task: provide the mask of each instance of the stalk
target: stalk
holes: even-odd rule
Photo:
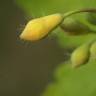
[[[70,16],[78,13],[86,13],[84,12],[96,13],[96,9],[94,8],[90,8],[88,9],[84,9],[76,10],[68,12],[63,15],[64,16],[64,20],[65,19]]]

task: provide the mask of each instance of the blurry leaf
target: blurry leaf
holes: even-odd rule
[[[55,83],[51,84],[49,84],[44,93],[43,96],[96,96],[96,63],[95,65],[96,61],[96,60],[92,61],[91,61],[87,64],[81,67],[74,69],[70,66],[72,65],[68,63],[64,64],[66,63],[60,65],[56,70],[54,76],[55,74],[55,79],[56,79]]]
[[[94,40],[96,38],[96,34],[92,34],[94,33],[90,34],[83,35],[73,36],[67,35],[66,32],[58,32],[57,36],[59,37],[57,38],[61,46],[62,44],[63,47],[67,47],[65,46],[72,48],[70,47],[75,47],[81,45],[83,43],[85,43],[89,41],[90,40]]]

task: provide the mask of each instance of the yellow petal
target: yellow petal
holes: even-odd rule
[[[29,21],[22,33],[21,32],[20,38],[25,40],[34,41],[39,40],[46,36],[46,34],[47,36],[49,32],[53,29],[59,24],[61,24],[59,23],[63,20],[63,16],[60,14],[54,14],[52,15],[51,15],[39,18],[31,20],[32,21]]]
[[[51,15],[43,17],[45,23],[48,30],[49,29],[50,30],[57,26],[60,22],[61,24],[62,19],[63,21],[63,16],[60,14],[55,14]]]

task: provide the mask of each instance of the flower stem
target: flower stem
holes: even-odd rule
[[[63,15],[64,17],[64,19],[72,15],[79,13],[89,12],[92,13],[96,13],[96,8],[90,8],[88,9],[83,9],[72,11],[68,12]]]

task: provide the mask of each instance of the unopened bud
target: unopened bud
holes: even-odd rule
[[[60,26],[61,26],[61,27],[64,31],[65,32],[69,34],[70,35],[80,35],[85,34],[89,32],[89,27],[86,25],[80,22],[79,21],[72,18],[64,18],[66,19],[62,22]]]
[[[46,37],[46,34],[47,36],[50,32],[51,31],[57,26],[59,25],[57,24],[60,24],[63,19],[63,16],[60,14],[52,14],[54,15],[45,16],[40,18],[34,19],[29,21],[25,27],[25,28],[21,34],[20,37],[22,39],[32,41],[36,41],[41,39],[45,37]]]
[[[90,50],[89,48],[91,47],[89,45],[91,44],[85,44],[76,49],[75,50],[72,54],[71,57],[72,66],[75,67],[77,67],[83,64],[84,64],[89,60]]]

